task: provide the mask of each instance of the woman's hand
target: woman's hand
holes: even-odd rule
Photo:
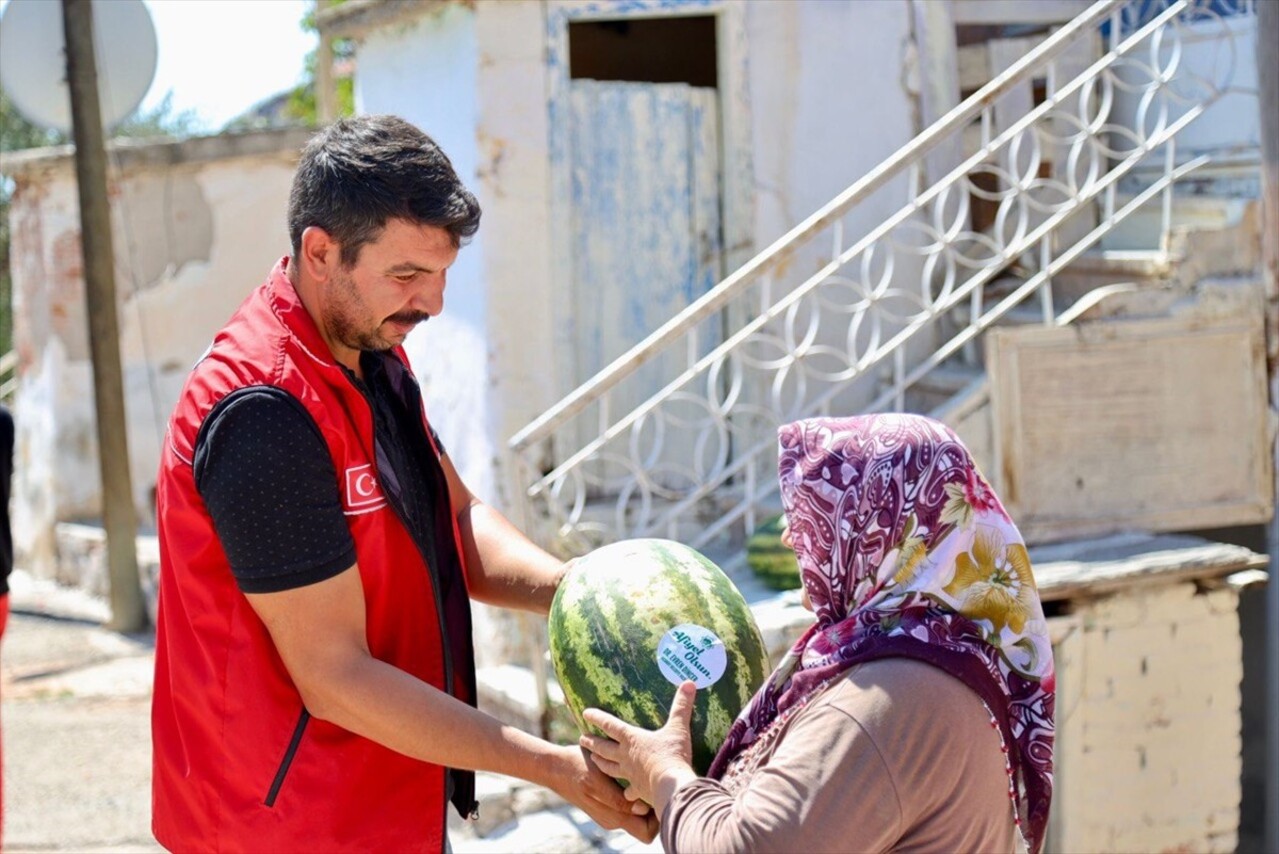
[[[691,766],[692,755],[690,725],[696,689],[694,683],[686,680],[677,689],[666,724],[660,730],[648,731],[630,725],[599,709],[588,709],[583,713],[586,721],[604,732],[609,738],[583,734],[579,743],[590,752],[597,767],[606,774],[630,781],[624,795],[629,801],[642,800],[654,806],[657,817],[661,815],[668,800],[680,786],[697,778]]]

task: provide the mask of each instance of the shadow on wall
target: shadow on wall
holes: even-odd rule
[[[1266,755],[1264,748],[1266,736],[1266,677],[1267,659],[1266,636],[1266,585],[1258,584],[1247,588],[1242,592],[1239,606],[1240,628],[1242,639],[1243,676],[1241,687],[1241,797],[1238,854],[1264,854],[1265,837]],[[1259,553],[1266,553],[1266,533],[1264,525],[1193,532],[1198,536],[1243,546]]]

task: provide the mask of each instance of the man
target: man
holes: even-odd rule
[[[491,770],[547,785],[609,827],[651,840],[656,821],[632,809],[620,789],[576,748],[553,745],[502,724],[476,709],[469,599],[546,614],[564,568],[468,491],[425,419],[420,393],[400,346],[413,327],[442,311],[447,271],[479,223],[480,209],[434,141],[399,118],[372,116],[340,121],[316,135],[303,152],[291,192],[288,215],[292,252],[242,304],[189,376],[170,423],[157,488],[161,567],[153,722],[153,829],[159,842],[174,850],[438,851],[446,847],[447,801],[465,816],[475,811],[473,769]]]

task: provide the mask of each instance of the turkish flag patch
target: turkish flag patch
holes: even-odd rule
[[[345,489],[347,506],[352,509],[368,508],[376,504],[384,503],[385,499],[375,471],[371,463],[358,466],[350,467],[345,470]]]

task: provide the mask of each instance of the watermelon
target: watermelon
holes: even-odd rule
[[[575,722],[583,732],[589,731],[581,713],[595,706],[643,729],[657,729],[665,723],[678,684],[688,678],[698,685],[692,721],[693,767],[704,776],[736,716],[761,685],[768,671],[768,659],[760,632],[740,592],[716,565],[692,548],[664,539],[631,539],[604,546],[576,560],[561,583],[551,606],[548,624],[552,664]]]
[[[765,586],[775,590],[799,589],[802,584],[794,551],[780,541],[785,525],[785,516],[779,515],[764,521],[752,534],[747,542],[747,563]]]

